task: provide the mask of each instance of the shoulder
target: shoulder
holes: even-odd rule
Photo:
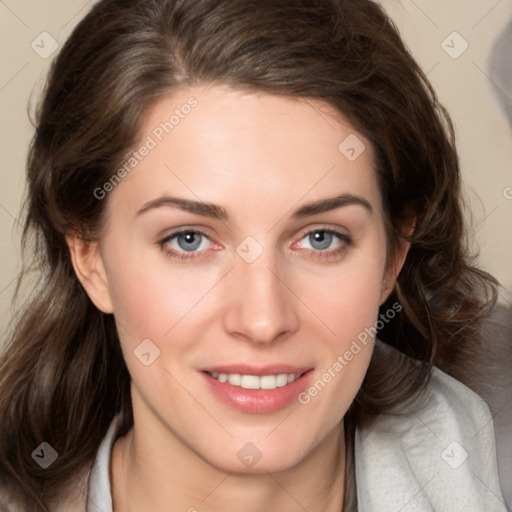
[[[66,490],[59,495],[58,499],[49,505],[51,512],[112,512],[112,507],[109,469],[111,451],[121,423],[121,417],[119,413],[113,420],[97,451],[95,460],[92,466],[81,473]],[[19,505],[13,501],[9,494],[8,489],[0,474],[0,512],[22,512]]]
[[[121,415],[117,414],[114,418],[98,449],[93,465],[83,476],[79,483],[50,510],[60,512],[78,511],[89,512],[112,512],[111,488],[110,473],[110,460],[112,448],[119,430],[121,422]]]
[[[48,505],[53,512],[66,512],[73,511],[77,512],[86,511],[87,501],[87,486],[89,475],[89,471],[84,471],[55,502]],[[21,508],[19,503],[13,499],[9,490],[5,483],[0,476],[0,512],[28,512],[30,509]]]
[[[16,512],[16,505],[11,499],[9,490],[5,482],[2,478],[2,474],[0,472],[0,512]]]
[[[463,384],[435,367],[422,400],[410,407],[406,414],[382,414],[370,428],[357,432],[355,441],[356,475],[360,512],[376,510],[388,511],[397,510],[404,512],[421,511],[452,512],[492,510],[497,512],[506,511],[499,485],[493,424],[489,409],[483,400]]]
[[[112,512],[111,484],[110,475],[110,463],[113,446],[118,434],[121,422],[121,414],[118,414],[113,420],[98,450],[95,462],[90,473],[87,494],[87,512]]]

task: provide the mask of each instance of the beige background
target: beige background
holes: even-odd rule
[[[512,131],[499,106],[487,68],[487,58],[493,42],[512,15],[512,0],[381,0],[383,4],[395,20],[405,40],[430,79],[455,122],[467,196],[471,206],[475,247],[479,247],[481,265],[495,275],[509,292],[503,295],[509,298],[512,287],[512,198],[506,199],[506,189],[512,186]],[[27,115],[27,102],[31,94],[35,99],[52,56],[43,59],[31,46],[34,40],[40,53],[51,49],[49,36],[39,34],[46,31],[60,46],[93,2],[81,0],[0,0],[0,25],[2,41],[0,59],[0,105],[2,120],[0,139],[1,160],[0,173],[0,333],[4,330],[10,315],[10,302],[21,263],[19,247],[19,215],[24,187],[24,164],[27,146],[33,131]],[[456,59],[449,56],[442,47],[442,42],[455,31],[464,39],[449,37],[446,42],[456,51],[467,41],[469,48]]]

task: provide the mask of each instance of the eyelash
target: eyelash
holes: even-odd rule
[[[187,234],[196,234],[204,237],[211,241],[209,236],[203,231],[197,228],[192,229],[184,229],[174,232],[158,242],[158,245],[165,254],[171,258],[182,261],[194,259],[201,259],[208,256],[206,250],[198,252],[179,252],[168,248],[168,243],[180,235]],[[311,249],[305,249],[315,254],[315,257],[326,261],[330,261],[340,257],[352,243],[352,239],[347,235],[331,229],[316,228],[302,234],[299,241],[311,234],[319,232],[330,234],[338,238],[343,245],[337,249],[324,251]]]

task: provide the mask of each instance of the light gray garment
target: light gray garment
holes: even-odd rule
[[[356,478],[358,489],[359,512],[507,512],[500,488],[497,469],[495,440],[492,418],[485,402],[467,387],[438,369],[435,369],[424,404],[405,418],[394,416],[383,415],[371,430],[356,433],[355,452]]]

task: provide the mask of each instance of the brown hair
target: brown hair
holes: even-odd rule
[[[421,392],[427,383],[432,365],[440,363],[447,354],[463,350],[474,334],[479,316],[496,299],[495,280],[473,266],[465,251],[458,162],[451,122],[425,77],[381,7],[367,0],[100,0],[73,32],[52,66],[37,117],[35,134],[28,158],[28,194],[23,249],[33,255],[28,267],[40,272],[40,282],[15,325],[0,364],[0,473],[19,503],[33,511],[48,512],[50,502],[82,471],[89,468],[114,414],[122,410],[124,433],[132,426],[128,371],[123,360],[112,315],[105,315],[93,306],[74,274],[64,235],[73,232],[94,240],[102,223],[106,200],[98,200],[92,192],[108,180],[137,142],[142,118],[156,101],[179,87],[197,83],[217,83],[274,94],[325,99],[373,144],[377,157],[377,171],[382,192],[391,256],[404,238],[412,245],[394,291],[382,309],[383,313],[398,300],[403,309],[379,331],[380,338],[406,356],[397,359],[376,347],[367,375],[350,411],[359,428],[380,412],[387,412]],[[45,440],[60,454],[49,468],[42,470],[31,458],[30,453]],[[408,237],[402,233],[404,221],[415,217],[415,232]]]

